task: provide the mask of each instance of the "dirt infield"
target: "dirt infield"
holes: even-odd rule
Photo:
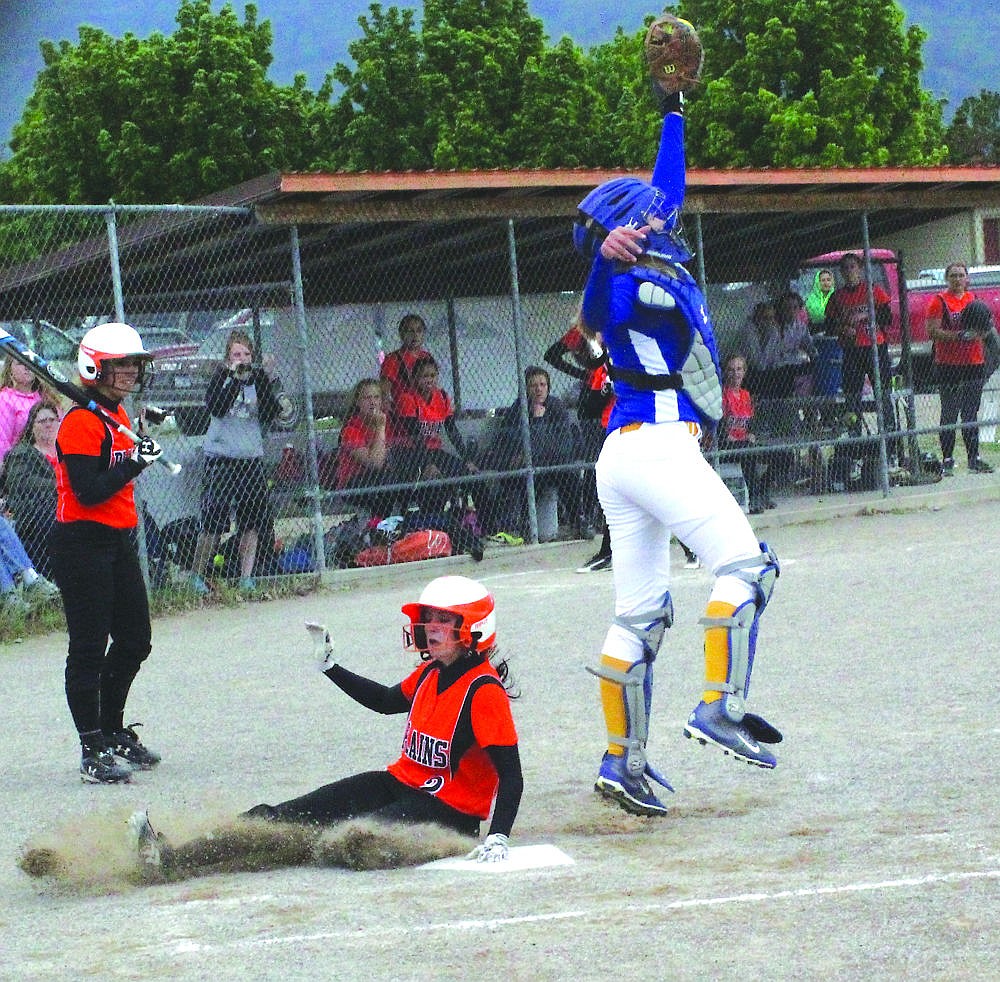
[[[631,818],[600,801],[591,790],[604,741],[595,680],[583,670],[602,640],[613,594],[610,574],[573,574],[590,549],[581,542],[450,563],[447,570],[481,577],[498,596],[500,642],[524,691],[515,706],[527,787],[513,842],[556,844],[574,859],[572,866],[493,876],[413,869],[360,873],[313,867],[211,877],[146,888],[108,886],[100,843],[118,842],[129,810],[143,805],[170,836],[197,821],[290,796],[347,773],[385,763],[397,752],[402,719],[374,717],[313,671],[303,620],[326,621],[345,665],[388,682],[401,677],[411,663],[401,650],[399,609],[437,569],[402,567],[352,579],[348,590],[172,617],[155,623],[153,654],[136,685],[130,710],[165,761],[126,787],[83,787],[76,774],[76,746],[61,689],[64,638],[52,636],[2,648],[7,727],[2,784],[8,818],[0,835],[0,915],[5,941],[0,977],[15,979],[521,979],[692,978],[980,979],[992,975],[1000,939],[1000,827],[996,773],[1000,750],[997,620],[995,610],[997,504],[986,501],[776,526],[764,533],[784,567],[772,605],[764,615],[751,704],[786,733],[775,772],[760,772],[682,738],[681,728],[701,689],[700,616],[711,580],[707,571],[686,572],[676,551],[672,588],[678,618],[658,660],[649,756],[677,787],[666,819]],[[37,833],[91,841],[93,878],[75,886],[29,878],[15,866],[24,844]]]

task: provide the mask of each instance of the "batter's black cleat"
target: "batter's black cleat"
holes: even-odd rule
[[[87,749],[83,752],[80,769],[81,779],[85,783],[106,784],[129,783],[131,779],[132,768],[118,759],[110,748]]]
[[[603,553],[599,551],[585,563],[576,569],[576,573],[598,572],[611,570],[612,566],[612,555],[609,553]]]
[[[142,725],[135,723],[106,737],[107,743],[114,755],[122,759],[134,767],[143,770],[149,770],[161,761],[161,756],[145,747],[139,739],[135,731],[135,727]]]

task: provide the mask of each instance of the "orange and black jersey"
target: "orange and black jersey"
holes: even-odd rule
[[[132,440],[107,423],[94,412],[76,406],[68,412],[60,424],[56,442],[57,522],[91,521],[115,528],[133,528],[137,523],[132,482],[145,466],[135,456],[135,447]],[[122,404],[106,401],[95,393],[95,400],[101,403],[115,419],[127,426],[132,425]]]
[[[450,397],[443,389],[438,388],[427,398],[414,390],[403,392],[397,407],[397,414],[402,432],[419,454],[442,450],[444,446],[441,433],[445,432],[463,462],[468,460],[468,455],[456,421]]]
[[[489,660],[464,658],[452,666],[440,666],[435,661],[418,667],[398,685],[388,687],[335,666],[325,674],[352,698],[368,708],[384,714],[408,713],[401,754],[387,769],[399,782],[432,795],[459,812],[485,820],[496,798],[490,831],[509,834],[518,809],[523,784],[515,730],[507,694]]]

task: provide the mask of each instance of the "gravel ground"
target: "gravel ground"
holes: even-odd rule
[[[339,577],[340,585],[309,596],[184,614],[156,621],[152,656],[136,682],[129,710],[164,763],[121,788],[83,786],[76,773],[77,751],[61,688],[65,640],[58,634],[3,647],[8,734],[2,785],[9,817],[0,834],[0,922],[5,940],[3,979],[440,979],[693,978],[980,979],[990,976],[1000,941],[1000,841],[995,774],[1000,748],[1000,690],[996,678],[996,486],[969,484],[911,490],[875,507],[846,500],[766,515],[761,532],[781,558],[783,573],[763,622],[751,704],[786,733],[775,772],[752,769],[682,738],[681,728],[702,687],[700,615],[712,580],[707,571],[686,571],[678,548],[671,587],[678,616],[658,660],[649,756],[678,789],[665,819],[632,818],[601,801],[591,790],[604,740],[595,680],[583,670],[601,643],[612,601],[612,576],[572,572],[593,550],[588,542],[492,553],[477,567],[465,558]],[[572,866],[498,875],[406,869],[360,873],[313,867],[213,876],[149,888],[124,885],[113,875],[129,810],[144,806],[170,837],[263,800],[281,800],[348,773],[384,764],[397,752],[402,720],[369,715],[313,671],[303,620],[328,623],[344,665],[385,681],[400,679],[412,662],[401,650],[399,606],[442,570],[479,576],[497,595],[501,643],[524,690],[515,707],[527,783],[514,844],[554,843],[575,860]],[[30,878],[16,867],[26,842],[59,842],[84,864],[76,883]]]

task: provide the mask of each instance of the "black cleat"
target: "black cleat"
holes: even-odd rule
[[[98,750],[85,750],[82,757],[80,769],[81,780],[88,783],[103,784],[130,783],[132,768],[116,759],[114,752],[109,747]]]
[[[106,737],[108,746],[114,754],[136,768],[143,770],[149,770],[161,761],[161,756],[145,747],[139,739],[134,728],[142,725],[135,723]]]

